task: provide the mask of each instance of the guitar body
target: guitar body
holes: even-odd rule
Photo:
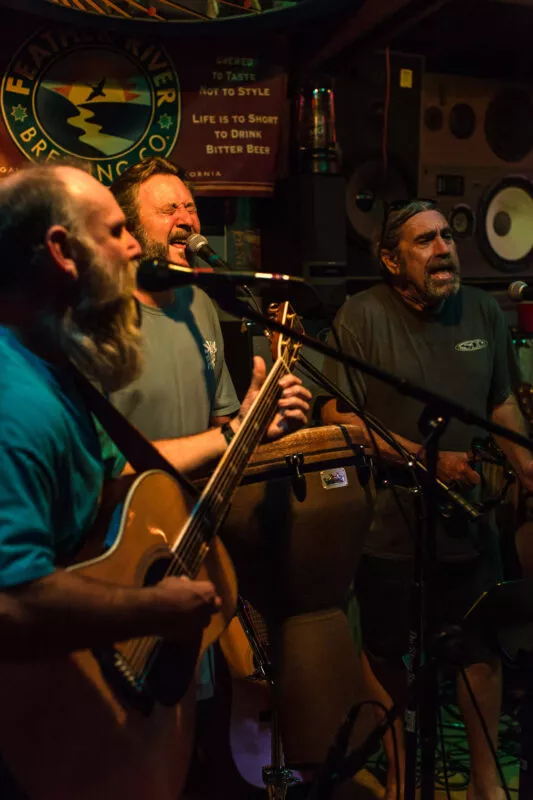
[[[164,643],[153,660],[153,651],[143,639],[124,642],[101,651],[81,651],[59,658],[0,666],[0,702],[3,714],[0,729],[0,752],[17,781],[33,800],[103,800],[109,798],[136,800],[176,800],[181,793],[188,769],[194,731],[194,668],[203,650],[219,636],[234,614],[237,588],[231,562],[220,542],[214,538],[198,576],[213,580],[224,603],[200,641],[185,644]],[[189,516],[190,504],[170,475],[155,471],[115,482],[113,502],[105,501],[92,537],[71,569],[93,580],[134,587],[159,580],[167,567],[171,546],[176,543]],[[102,553],[102,535],[109,522],[120,515],[118,533],[111,548]],[[138,676],[150,667],[148,680],[141,690]]]
[[[299,350],[279,338],[277,359],[200,498],[193,503],[168,473],[156,470],[116,481],[112,499],[103,497],[102,509],[92,536],[74,564],[67,566],[89,580],[137,588],[157,582],[168,573],[212,580],[223,603],[200,641],[177,645],[151,637],[116,643],[109,647],[77,652],[61,658],[41,659],[32,663],[0,664],[0,752],[15,778],[32,800],[178,800],[186,778],[193,736],[194,698],[192,679],[200,653],[221,634],[233,616],[237,597],[236,581],[231,561],[216,536],[252,452],[265,433],[280,394],[279,379],[290,370]],[[282,322],[295,317],[285,303],[281,312]]]
[[[232,759],[239,773],[247,783],[260,788],[264,788],[262,769],[271,763],[271,747],[272,743],[271,716],[273,700],[271,688],[267,682],[254,677],[256,666],[252,648],[238,616],[235,616],[227,629],[221,635],[219,644],[225,659],[231,679],[231,709],[229,725],[229,741]]]

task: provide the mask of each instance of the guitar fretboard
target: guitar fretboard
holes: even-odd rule
[[[173,573],[187,574],[192,578],[196,577],[209,546],[211,540],[219,528],[229,507],[234,492],[241,480],[251,454],[266,432],[280,393],[279,379],[291,369],[282,356],[276,361],[241,425],[205,488],[174,548],[175,562]]]

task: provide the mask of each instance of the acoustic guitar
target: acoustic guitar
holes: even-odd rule
[[[139,587],[156,582],[168,574],[213,580],[223,605],[201,637],[185,646],[153,637],[144,637],[93,650],[78,651],[66,656],[50,656],[39,661],[0,665],[0,753],[17,781],[32,800],[176,800],[181,793],[188,768],[193,731],[194,669],[203,651],[217,638],[233,617],[237,595],[236,580],[231,561],[216,535],[253,450],[264,436],[278,402],[280,377],[289,372],[298,355],[299,346],[280,336],[273,339],[277,359],[255,400],[195,505],[168,473],[155,470],[114,482],[84,551],[69,568],[88,579],[128,587]],[[277,319],[293,326],[298,321],[287,304],[275,308]],[[111,547],[106,549],[104,542],[111,526],[118,530]]]

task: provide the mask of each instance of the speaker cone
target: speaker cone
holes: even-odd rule
[[[507,273],[524,271],[533,265],[533,182],[522,176],[509,176],[490,187],[481,198],[478,219],[478,235],[480,247],[485,257],[496,269]]]
[[[385,202],[408,199],[413,195],[400,167],[394,164],[389,165],[385,177],[381,160],[376,159],[363,162],[355,168],[348,180],[346,192],[346,209],[348,218],[357,236],[365,242],[370,244],[382,224]]]
[[[475,229],[475,219],[473,211],[467,204],[458,204],[453,208],[448,217],[449,222],[456,238],[471,238]]]
[[[506,87],[497,92],[487,108],[485,119],[485,133],[487,142],[496,156],[507,162],[518,162],[525,158],[533,148],[533,104],[529,95],[529,91],[521,87]]]

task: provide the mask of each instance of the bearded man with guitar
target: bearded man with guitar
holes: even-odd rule
[[[140,366],[139,332],[132,294],[140,246],[126,229],[124,215],[109,192],[84,171],[65,166],[30,167],[4,180],[0,187],[0,245],[3,257],[0,275],[0,629],[2,644],[0,663],[0,754],[30,800],[92,799],[123,796],[133,800],[175,800],[181,790],[187,758],[187,704],[154,700],[149,707],[127,702],[107,680],[101,653],[111,652],[132,692],[142,692],[119,643],[140,643],[147,674],[156,648],[147,637],[187,643],[200,634],[224,602],[213,582],[179,577],[185,573],[195,579],[198,569],[179,570],[193,551],[189,521],[177,520],[175,532],[162,528],[161,516],[167,507],[191,507],[179,499],[168,474],[152,472],[137,480],[145,506],[128,495],[120,506],[120,549],[128,553],[128,537],[139,525],[166,551],[164,541],[185,540],[187,551],[172,547],[166,576],[154,585],[144,585],[144,571],[152,555],[148,550],[114,572],[104,567],[116,557],[116,545],[106,541],[111,556],[88,559],[79,570],[64,568],[95,521],[105,475],[131,471],[110,445],[103,453],[93,421],[70,365],[75,364],[91,381],[107,392],[119,389],[137,376]],[[218,428],[201,434],[155,444],[174,468],[186,471],[202,468],[224,455],[229,443]],[[308,394],[292,374],[279,371],[277,413],[265,434],[272,439],[306,422]],[[229,423],[236,435],[258,395],[265,374],[264,363],[256,362],[251,386],[237,417]],[[208,538],[196,547],[205,556]],[[151,518],[149,506],[152,501],[157,513]]]
[[[202,433],[212,427],[226,425],[239,409],[239,403],[225,359],[223,338],[216,308],[206,293],[196,286],[184,286],[153,293],[138,287],[134,292],[138,308],[144,369],[138,378],[111,395],[109,400],[135,427],[149,439],[165,440]],[[191,233],[200,233],[200,219],[191,191],[183,181],[176,166],[161,157],[149,157],[132,165],[114,181],[111,190],[125,215],[127,228],[140,244],[145,258],[160,258],[187,267],[186,242]],[[210,698],[214,693],[213,652],[208,651],[198,670],[196,694],[199,701]]]

